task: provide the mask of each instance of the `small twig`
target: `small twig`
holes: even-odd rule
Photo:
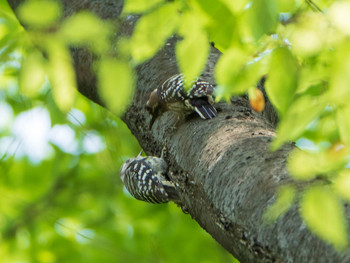
[[[319,12],[323,13],[323,11],[311,0],[305,0],[306,2],[314,12]]]

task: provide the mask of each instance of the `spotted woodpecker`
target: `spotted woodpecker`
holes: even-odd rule
[[[135,198],[139,200],[155,204],[160,203],[166,203],[170,201],[178,202],[180,199],[173,183],[166,179],[166,175],[168,166],[164,159],[152,156],[142,157],[140,153],[136,158],[132,158],[126,161],[122,166],[120,172],[121,179],[129,193]]]
[[[198,79],[193,83],[191,88],[187,93],[184,89],[184,78],[183,74],[177,74],[168,79],[158,88],[152,91],[146,105],[153,116],[151,122],[151,126],[159,113],[169,110],[182,114],[190,113],[194,111],[203,119],[211,119],[217,116],[217,112],[213,105],[214,103],[213,94],[214,90],[214,86],[204,80]]]

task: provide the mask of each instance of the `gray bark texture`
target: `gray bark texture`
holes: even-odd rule
[[[169,150],[166,156],[172,180],[178,184],[183,207],[193,219],[227,250],[241,262],[318,262],[350,262],[350,251],[337,252],[329,245],[319,239],[308,230],[298,214],[298,206],[294,205],[286,214],[270,225],[264,223],[262,216],[264,212],[276,199],[276,190],[281,186],[291,181],[286,168],[286,159],[290,151],[294,148],[294,144],[287,144],[274,153],[269,150],[270,143],[275,136],[275,116],[269,104],[263,114],[255,113],[250,107],[246,96],[234,98],[231,104],[220,102],[215,105],[218,110],[218,115],[214,120],[204,121],[197,116],[187,119],[175,128],[174,127],[177,117],[173,112],[167,112],[157,119],[151,129],[149,129],[150,115],[145,109],[145,104],[151,91],[156,88],[165,80],[178,72],[174,50],[177,39],[173,36],[153,59],[137,67],[137,87],[133,100],[122,118],[148,155],[159,155],[166,141]],[[65,16],[87,9],[105,19],[110,19],[119,24],[119,34],[130,35],[137,18],[132,16],[125,19],[118,18],[124,2],[117,0],[62,0]],[[94,57],[85,50],[76,48],[72,50],[77,76],[79,91],[88,98],[103,105],[98,97],[96,78],[91,67]],[[214,66],[221,53],[212,47],[206,69],[202,76],[213,83]],[[23,1],[7,0],[14,10]]]

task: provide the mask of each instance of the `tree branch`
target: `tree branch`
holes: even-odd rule
[[[151,131],[149,127],[150,116],[145,109],[145,104],[151,91],[156,88],[166,79],[178,72],[174,51],[177,38],[170,38],[162,49],[153,59],[137,67],[137,88],[132,102],[123,119],[148,155],[159,155],[166,141],[169,149],[167,157],[172,179],[179,184],[180,195],[185,209],[200,225],[228,251],[242,262],[350,262],[350,251],[339,253],[309,232],[301,220],[296,205],[272,225],[266,225],[262,220],[262,216],[267,207],[275,201],[277,188],[291,181],[286,168],[286,159],[290,151],[294,148],[293,144],[287,144],[274,153],[269,150],[270,143],[275,136],[273,125],[275,119],[271,110],[262,114],[253,112],[246,97],[235,98],[231,105],[221,102],[216,105],[219,112],[214,120],[204,121],[195,116],[183,123],[176,130],[172,129],[177,117],[171,112],[167,112],[156,120]],[[97,96],[96,79],[91,70],[92,55],[79,49],[74,49],[73,54],[77,75],[79,89],[82,94],[94,101],[101,104]],[[104,18],[116,19],[121,11],[122,1],[96,1],[64,0],[63,2],[66,16],[80,10],[86,8]],[[212,48],[206,69],[202,76],[213,83],[213,68],[220,54],[216,49]],[[119,27],[120,33],[129,35],[138,17],[130,17]],[[18,1],[8,0],[13,8],[18,5]]]

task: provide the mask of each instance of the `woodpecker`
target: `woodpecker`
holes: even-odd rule
[[[166,203],[170,201],[179,202],[179,198],[178,193],[173,183],[166,179],[166,175],[168,166],[164,159],[153,156],[141,157],[142,150],[139,155],[126,161],[122,166],[120,172],[120,177],[129,193],[135,198],[139,200],[155,204],[162,203]]]
[[[214,86],[204,80],[198,79],[193,83],[191,88],[187,93],[184,89],[184,78],[183,74],[177,74],[168,79],[158,88],[152,91],[146,105],[153,117],[151,121],[151,127],[155,119],[159,113],[169,110],[176,112],[179,114],[187,114],[194,111],[203,119],[211,119],[217,116],[217,112],[213,105],[214,101],[213,94],[214,90]]]

